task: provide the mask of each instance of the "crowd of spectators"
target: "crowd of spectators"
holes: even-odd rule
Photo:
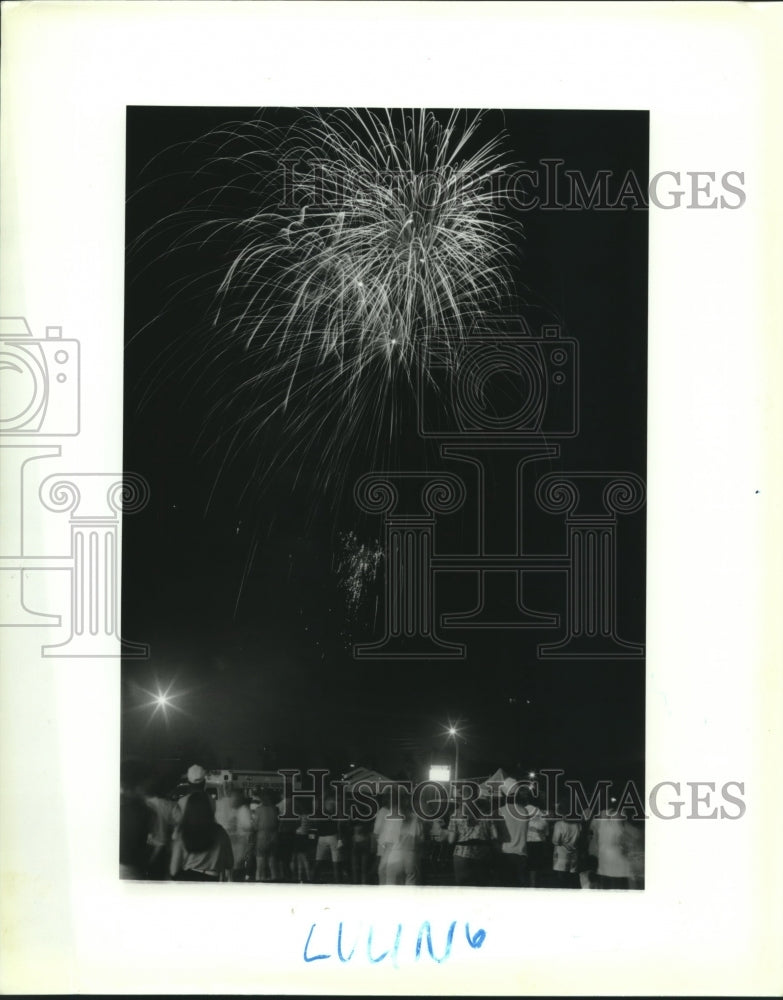
[[[379,799],[373,816],[359,815],[356,810],[339,813],[335,796],[327,792],[317,811],[307,814],[268,789],[249,794],[231,786],[218,798],[207,793],[205,769],[196,764],[188,770],[188,787],[177,798],[160,794],[140,765],[130,762],[124,765],[121,776],[120,871],[122,878],[150,880],[380,884],[579,888],[642,888],[644,876],[643,828],[610,804],[590,815],[574,814],[570,803],[562,802],[549,813],[526,786],[508,780],[502,785],[497,812],[453,800],[441,818],[426,820],[416,814],[405,792]]]

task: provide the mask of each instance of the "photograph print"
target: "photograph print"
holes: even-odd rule
[[[136,880],[643,890],[644,886],[645,674],[645,541],[649,114],[645,111],[133,106],[127,108],[124,421],[124,470],[147,500],[123,518],[120,876]]]

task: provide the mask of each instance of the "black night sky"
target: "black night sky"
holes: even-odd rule
[[[123,637],[150,644],[151,658],[123,663],[122,752],[212,766],[253,768],[374,766],[385,774],[422,778],[431,761],[448,761],[454,753],[443,726],[460,721],[460,775],[483,776],[501,765],[511,772],[560,766],[576,777],[644,778],[645,661],[538,661],[536,644],[559,638],[557,630],[450,630],[447,639],[468,644],[466,661],[354,660],[350,644],[378,638],[381,579],[369,590],[359,612],[350,618],[336,565],[345,531],[369,542],[382,538],[381,519],[357,512],[350,492],[318,485],[311,460],[278,463],[280,427],[234,433],[230,409],[219,411],[243,362],[241,337],[225,342],[219,359],[204,331],[210,327],[216,285],[230,260],[225,243],[215,240],[169,250],[179,222],[161,222],[229,177],[232,164],[207,167],[204,135],[224,122],[253,120],[255,108],[130,108],[127,120],[125,468],[148,479],[151,502],[123,524]],[[620,210],[525,210],[517,267],[519,309],[562,326],[565,335],[578,339],[581,353],[581,434],[562,444],[560,457],[528,467],[525,501],[538,474],[567,470],[625,470],[646,478],[647,211]],[[649,123],[647,112],[509,111],[485,114],[482,138],[506,129],[511,155],[530,169],[551,157],[591,179],[599,170],[610,170],[614,189],[630,169],[646,191]],[[629,641],[644,641],[645,536],[643,511],[618,521],[618,633]],[[525,545],[533,552],[564,551],[563,521],[524,503]],[[565,611],[565,583],[561,573],[526,576],[525,601],[538,610]],[[442,611],[468,610],[476,598],[473,579],[439,574],[437,604]],[[413,425],[403,417],[388,463],[429,461]],[[466,545],[471,503],[444,528],[443,547]],[[350,457],[349,478],[379,467],[358,436]],[[165,717],[146,704],[158,687],[170,690],[174,704]],[[223,210],[248,211],[248,188],[224,197]],[[264,112],[279,125],[295,119],[297,111]],[[500,461],[488,487],[504,488]],[[450,465],[468,481],[470,470]]]

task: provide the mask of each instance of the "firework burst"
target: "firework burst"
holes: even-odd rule
[[[503,180],[519,166],[506,153],[507,137],[479,112],[343,109],[326,112],[303,110],[258,115],[251,121],[227,122],[187,146],[181,164],[191,164],[197,151],[202,166],[181,173],[180,146],[171,146],[146,168],[149,180],[132,195],[142,201],[154,184],[163,185],[171,211],[156,218],[128,247],[150,267],[171,274],[179,259],[178,280],[163,295],[160,308],[133,337],[141,339],[146,327],[174,325],[182,331],[165,350],[153,349],[140,405],[179,372],[179,384],[198,397],[204,424],[193,445],[217,459],[213,493],[227,464],[242,460],[245,484],[236,502],[253,504],[273,476],[307,484],[315,506],[339,506],[342,497],[351,497],[348,472],[415,461],[410,449],[426,447],[416,436],[416,379],[435,360],[448,366],[477,324],[509,309],[521,227],[502,207]],[[245,572],[253,561],[264,522],[257,516]]]
[[[340,535],[342,551],[337,563],[336,570],[340,578],[340,586],[344,593],[349,616],[355,617],[363,604],[369,589],[377,577],[383,556],[383,550],[377,542],[371,545],[360,542],[355,532],[349,531]]]
[[[143,252],[149,268],[165,257],[167,274],[179,254],[182,277],[151,324],[162,322],[179,301],[204,318],[201,328],[179,323],[184,332],[168,355],[153,358],[145,392],[154,393],[173,366],[206,403],[202,430],[196,444],[219,459],[216,485],[224,465],[241,458],[253,464],[246,477],[247,495],[261,490],[271,475],[286,469],[338,503],[354,456],[361,456],[363,468],[410,460],[411,434],[405,443],[400,428],[415,426],[415,379],[434,360],[448,366],[477,323],[508,309],[521,227],[502,210],[502,182],[518,165],[505,154],[506,133],[489,129],[481,112],[339,110],[286,112],[291,124],[284,128],[263,114],[248,122],[228,122],[188,147],[187,163],[192,161],[194,147],[204,151],[199,172],[178,177],[178,146],[162,154],[172,169],[165,179],[174,198],[181,182],[183,200],[142,234],[129,249]]]
[[[336,360],[349,383],[360,382],[367,368],[379,360],[386,369],[426,364],[435,344],[447,350],[466,336],[473,322],[504,299],[509,279],[508,261],[514,250],[511,226],[498,210],[496,178],[509,166],[502,160],[500,137],[469,152],[482,118],[464,118],[454,111],[444,126],[428,111],[384,112],[339,111],[327,116],[311,111],[285,136],[280,153],[282,164],[304,164],[309,190],[295,190],[296,172],[290,172],[287,210],[268,203],[240,224],[242,245],[219,288],[222,297],[236,297],[244,306],[229,320],[229,328],[245,337],[249,346],[256,338],[288,359],[290,392],[305,353],[315,352],[318,362]],[[299,193],[302,205],[290,204]]]
[[[220,145],[210,162],[232,168],[232,180],[211,191],[206,204],[188,209],[200,212],[179,245],[227,244],[205,354],[210,381],[227,384],[219,370],[229,368],[230,390],[216,399],[208,422],[221,424],[219,445],[226,459],[274,425],[285,445],[271,463],[268,450],[258,476],[262,480],[270,467],[316,454],[316,481],[340,479],[354,451],[375,462],[392,450],[401,413],[411,403],[415,372],[427,369],[433,356],[446,365],[480,319],[502,311],[510,296],[511,273],[520,227],[504,215],[498,202],[499,185],[512,164],[503,157],[504,135],[480,141],[482,114],[456,112],[339,110],[329,113],[302,111],[290,129],[274,128],[262,120],[213,133]],[[220,214],[222,200],[240,191],[250,211]]]

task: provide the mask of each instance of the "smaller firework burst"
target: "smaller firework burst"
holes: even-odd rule
[[[337,563],[336,571],[340,577],[340,586],[345,594],[347,607],[350,617],[356,617],[367,595],[369,589],[376,579],[383,556],[383,550],[377,542],[366,544],[361,542],[353,530],[340,534],[340,541],[343,548]]]

